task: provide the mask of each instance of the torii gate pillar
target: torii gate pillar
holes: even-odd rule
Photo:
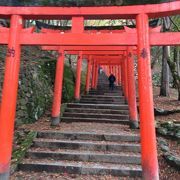
[[[87,63],[87,67],[86,78],[86,92],[88,95],[90,87],[90,82],[91,68],[91,57],[90,57]]]
[[[51,120],[52,118],[51,125],[55,126],[59,124],[60,120],[60,110],[61,106],[62,92],[63,79],[64,67],[64,51],[59,51],[58,59],[56,65],[56,73],[55,78],[54,93],[53,102],[52,111]]]
[[[99,66],[100,65],[96,64],[95,69],[95,82],[94,86],[95,84],[95,89],[97,89],[98,80],[99,74]]]
[[[143,175],[143,179],[148,180],[159,180],[158,165],[157,155],[155,127],[154,120],[153,98],[152,87],[151,64],[150,59],[150,51],[149,36],[149,32],[148,15],[144,14],[138,14],[136,20],[137,27],[138,43],[138,74],[139,92],[140,114],[140,122],[141,144],[141,150]]]
[[[125,94],[124,91],[124,72],[125,74],[124,67],[124,59],[121,63],[121,80],[122,92],[123,96]]]
[[[118,69],[118,71],[119,83],[121,86],[121,66],[119,64]]]
[[[124,89],[125,99],[125,103],[128,103],[128,75],[127,70],[128,72],[127,65],[127,57],[126,55],[123,64],[124,62]]]
[[[13,141],[14,127],[14,122],[16,110],[16,102],[17,98],[18,84],[20,65],[20,53],[21,49],[20,42],[20,34],[22,30],[22,25],[23,21],[21,16],[17,15],[12,15],[11,17],[11,21],[9,34],[8,47],[6,58],[4,81],[2,93],[2,98],[0,116],[0,179],[3,180],[8,180],[9,178],[10,167],[12,148]]]
[[[75,92],[75,100],[78,101],[80,100],[80,94],[81,80],[81,74],[82,60],[83,55],[82,54],[82,50],[79,54],[77,62],[76,71],[76,77]]]
[[[91,79],[92,83],[92,89],[95,89],[95,81],[96,67],[96,63],[94,59],[92,67],[92,81]]]
[[[134,74],[134,62],[133,51],[131,47],[128,47],[127,56],[128,57],[127,60],[127,65],[128,81],[128,99],[130,114],[130,127],[133,128],[138,128],[138,117],[137,112],[136,95],[135,79]]]

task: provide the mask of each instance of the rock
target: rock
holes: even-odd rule
[[[180,130],[176,132],[174,136],[179,139],[180,139]]]
[[[176,122],[172,121],[169,121],[164,123],[156,122],[156,129],[158,133],[162,135],[171,137],[176,138],[179,140],[180,138],[180,124]]]
[[[162,138],[159,138],[158,141],[160,145],[166,145],[167,147],[168,144],[166,140]]]
[[[160,127],[157,129],[157,132],[163,135],[167,135],[168,131],[166,128]]]
[[[161,144],[163,145],[160,145],[162,151],[167,152],[169,151],[169,147],[165,145]]]
[[[169,149],[168,144],[166,140],[162,138],[160,138],[159,137],[158,142],[162,151],[166,152],[170,150]]]
[[[170,136],[174,137],[172,136],[174,136],[174,131],[172,130],[173,131],[168,131],[167,135]]]
[[[180,157],[177,156],[169,152],[168,152],[164,154],[164,157],[169,164],[173,166],[179,170],[180,170]]]
[[[169,122],[162,123],[161,126],[167,128],[169,130],[170,130],[174,127],[174,123],[171,121],[167,121]]]
[[[174,160],[175,165],[180,169],[180,158],[179,157],[175,157]]]
[[[154,108],[154,112],[155,116],[162,115],[164,113],[164,109],[156,108]]]
[[[159,128],[160,126],[160,122],[159,121],[155,121],[155,128]]]
[[[180,131],[180,124],[175,124],[174,122],[174,127],[175,129]]]

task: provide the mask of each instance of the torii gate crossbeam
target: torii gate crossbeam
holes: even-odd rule
[[[68,50],[68,46],[125,46],[138,46],[137,56],[138,54],[138,78],[139,86],[140,108],[140,121],[142,165],[144,179],[159,180],[155,130],[153,107],[152,86],[150,60],[150,46],[157,45],[180,45],[180,32],[168,32],[166,33],[150,32],[148,21],[149,18],[160,17],[180,14],[180,1],[175,1],[175,2],[152,5],[131,6],[113,7],[76,7],[72,8],[54,7],[0,7],[0,18],[11,18],[10,27],[9,31],[0,31],[0,44],[8,44],[4,81],[2,95],[0,118],[0,179],[8,179],[12,147],[15,112],[16,112],[16,105],[20,59],[20,55],[21,45],[45,45],[50,46],[54,45],[61,46],[65,46],[65,48],[62,52],[63,55],[65,50]],[[116,18],[132,19],[136,19],[137,25],[137,32],[133,33],[126,32],[110,34],[106,33],[98,34],[92,34],[84,33],[84,19],[118,19]],[[72,19],[72,33],[58,34],[50,33],[44,34],[30,32],[22,29],[23,19]],[[80,73],[77,72],[78,78]]]
[[[148,5],[139,5],[127,6],[99,7],[80,7],[82,8],[76,7],[0,7],[0,17],[3,18],[7,18],[14,14],[24,17],[24,19],[71,19],[72,16],[82,16],[86,19],[135,19],[137,15],[142,13],[147,14],[150,18],[154,18],[168,16],[179,14],[180,14],[180,2],[178,1],[174,1],[176,2],[158,4]]]

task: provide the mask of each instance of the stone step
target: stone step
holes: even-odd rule
[[[62,123],[60,128],[39,131],[36,138],[34,139],[33,144],[26,154],[26,158],[18,166],[19,170],[26,171],[22,173],[31,173],[38,172],[44,180],[46,175],[42,176],[44,172],[49,173],[54,173],[63,174],[60,178],[64,178],[64,174],[73,174],[86,175],[93,178],[95,177],[90,175],[96,175],[103,176],[108,175],[115,179],[114,175],[119,178],[125,176],[136,178],[141,177],[142,172],[141,165],[141,159],[140,136],[138,131],[132,130],[129,129],[129,109],[127,104],[125,104],[125,97],[121,95],[123,94],[121,86],[116,86],[113,91],[109,90],[109,84],[107,76],[105,74],[101,74],[98,85],[97,90],[90,90],[89,94],[82,95],[79,103],[68,103],[63,115],[61,118]]]
[[[113,101],[99,100],[92,100],[80,99],[79,103],[80,102],[81,103],[85,103],[89,104],[87,103],[94,104],[125,104],[125,101],[123,101],[117,102],[119,101],[115,102],[117,101]]]
[[[93,98],[81,97],[80,101],[81,100],[85,101],[100,102],[107,102],[114,103],[112,102],[119,103],[123,103],[125,100],[125,98],[120,99],[110,98],[112,99],[108,98],[110,99],[106,98],[108,99],[104,98]]]
[[[81,96],[82,98],[86,97],[87,98],[95,98],[102,99],[106,98],[107,99],[124,99],[124,96],[119,96],[121,95],[117,96],[111,96],[103,95],[99,95],[93,94],[95,95],[91,94],[93,95],[88,94],[87,95],[83,95]]]
[[[116,93],[122,93],[122,90],[118,89],[110,90],[111,89],[106,89],[103,87],[102,89],[92,90],[89,91],[89,93],[96,93],[100,92],[107,93],[113,93],[111,94]]]
[[[104,88],[109,89],[109,83],[105,83],[97,85],[97,89],[100,89],[104,87]],[[121,88],[116,86],[117,89],[121,89]]]
[[[91,98],[87,97],[81,97],[81,100],[86,101],[93,101],[91,102],[95,101],[102,102],[100,101],[105,102],[111,102],[109,103],[113,102],[120,103],[124,103],[125,99],[120,99],[116,98],[118,99],[114,98],[108,98],[110,99],[106,98],[95,98],[89,97]]]
[[[114,93],[110,92],[104,92],[103,95],[112,95],[116,96],[121,95],[122,97],[123,93],[121,92],[112,92]]]
[[[26,159],[19,165],[19,169],[25,171],[43,172],[44,171],[52,173],[65,173],[72,174],[91,175],[105,175],[120,176],[139,177],[142,175],[142,170],[141,166],[137,165],[129,165],[131,164],[126,165],[122,164],[98,163],[88,162],[90,163],[82,162],[55,161],[51,160],[46,161],[40,160],[32,161],[32,159]]]
[[[53,151],[45,149],[35,149],[33,150],[29,150],[26,155],[27,158],[36,159],[41,159],[46,158],[44,159],[59,160],[80,161],[87,162],[98,162],[109,163],[120,164],[124,163],[129,164],[136,164],[140,165],[141,163],[141,158],[140,154],[130,153],[124,153],[110,154],[106,154],[103,152],[99,152],[81,151],[75,151],[77,150],[69,151],[64,150],[58,151]]]
[[[95,109],[81,108],[67,108],[66,107],[65,112],[74,112],[81,113],[79,112],[84,113],[98,113],[102,114],[100,113],[105,114],[103,113],[111,114],[115,114],[113,115],[118,114],[124,114],[128,115],[129,114],[129,110],[118,110],[104,109]]]
[[[104,109],[119,110],[126,110],[130,109],[127,107],[129,106],[125,104],[123,105],[119,105],[109,104],[111,105],[107,104],[93,104],[77,103],[68,103],[67,106],[69,108],[86,108],[91,109],[89,108],[96,109]]]
[[[98,87],[99,86],[103,86],[108,85],[107,87],[109,87],[109,82],[110,81],[103,81],[105,82],[102,81],[98,83],[97,86]],[[114,82],[115,88],[122,88],[122,86],[118,85],[115,83]]]
[[[63,139],[74,140],[86,140],[99,141],[103,141],[120,142],[140,142],[140,138],[139,134],[135,134],[131,135],[123,133],[119,134],[104,134],[85,132],[68,132],[50,131],[41,131],[37,133],[37,138],[54,139],[58,139],[65,140]]]
[[[97,89],[93,89],[89,91],[111,91],[109,87],[109,85],[105,85],[103,86],[98,86]],[[122,88],[116,87],[114,87],[113,91],[122,91]]]
[[[73,117],[79,118],[77,117],[82,118],[93,118],[106,119],[110,119],[125,120],[129,120],[129,116],[127,115],[123,115],[115,114],[117,115],[113,114],[106,114],[90,113],[76,113],[72,112],[74,113],[68,112],[64,112],[63,115],[63,117],[71,117],[75,118]]]
[[[90,95],[105,95],[118,96],[122,96],[123,94],[121,91],[117,92],[107,92],[100,91],[96,92],[89,92]]]
[[[129,125],[130,121],[129,123],[129,120],[114,119],[110,118],[112,119],[98,118],[92,118],[88,117],[90,118],[80,117],[61,117],[61,120],[64,122],[70,123],[73,122],[90,122],[103,123],[107,123],[118,124],[122,124]]]
[[[94,141],[84,140],[61,140],[49,139],[45,139],[36,138],[33,142],[33,147],[44,148],[48,148],[53,150],[58,149],[66,149],[79,150],[98,151],[104,151],[121,152],[119,151],[128,152],[140,152],[140,146],[138,143],[122,142],[121,143],[115,142]]]

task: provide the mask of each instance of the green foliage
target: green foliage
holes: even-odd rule
[[[159,72],[157,73],[155,73],[152,75],[153,85],[158,86],[162,85],[161,84],[161,73]]]
[[[84,71],[82,71],[81,76],[81,94],[85,88],[86,78],[86,72]]]
[[[171,31],[176,31],[174,32],[180,31],[180,15],[178,15],[170,17],[172,26],[171,27]]]
[[[73,100],[74,96],[74,90],[75,84],[73,80],[73,75],[74,71],[72,71],[70,67],[67,65],[65,65],[64,72],[63,88],[63,102],[69,102]]]
[[[24,123],[28,123],[32,122],[36,120],[44,113],[46,109],[48,109],[51,103],[52,99],[52,83],[54,79],[54,73],[52,74],[51,70],[54,69],[54,61],[50,66],[50,63],[46,63],[42,62],[37,65],[29,65],[25,68],[21,69],[21,73],[19,83],[19,89],[18,96],[16,125],[18,125]]]
[[[24,157],[27,150],[32,144],[33,140],[37,135],[37,133],[32,131],[28,132],[22,131],[16,131],[14,137],[14,146],[12,156],[12,162],[15,169],[17,165],[22,159]]]
[[[64,72],[63,88],[63,102],[70,102],[74,100],[74,90],[75,86],[74,77],[75,71],[71,69],[68,65],[65,65]],[[81,94],[84,89],[85,87],[86,76],[84,71],[82,71],[81,76]]]

